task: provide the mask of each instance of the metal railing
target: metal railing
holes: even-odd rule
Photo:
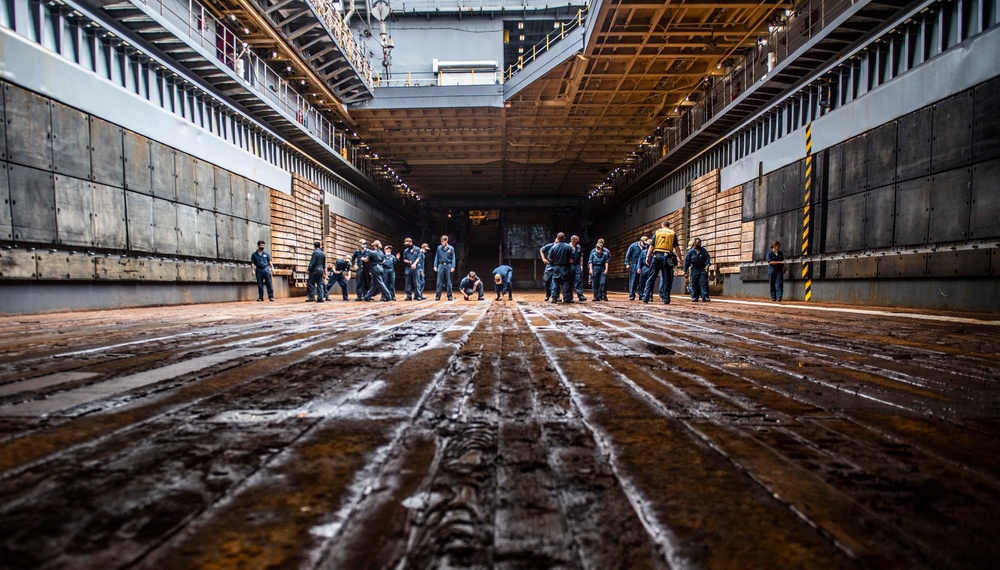
[[[354,66],[369,89],[373,89],[374,81],[373,70],[369,60],[364,55],[364,51],[354,38],[350,28],[344,23],[342,15],[334,8],[332,3],[327,0],[308,0],[336,39],[337,43]]]
[[[193,0],[141,0],[147,5],[159,13],[205,50],[214,52],[216,59],[235,73],[240,79],[244,87],[297,121],[305,131],[331,148],[384,190],[392,193],[393,187],[382,165],[374,163],[362,149],[349,142],[349,131],[337,128],[327,119],[302,95],[255,53],[230,28],[229,24],[215,17],[203,6]]]
[[[489,85],[500,84],[502,77],[501,72],[497,70],[491,71],[480,71],[470,70],[467,74],[468,82],[458,83],[442,82],[442,75],[460,75],[455,72],[446,73],[429,71],[416,71],[394,72],[391,77],[382,77],[379,73],[375,77],[375,87],[411,87],[453,85]]]
[[[583,27],[590,10],[589,2],[582,8],[578,9],[574,18],[568,22],[558,22],[558,28],[547,34],[544,39],[533,45],[523,54],[519,55],[517,63],[509,65],[504,71],[503,76],[504,81],[510,80],[514,75],[523,69],[525,65],[533,61],[550,49],[552,45],[565,38],[568,33],[577,28]]]
[[[529,0],[403,0],[394,6],[394,11],[409,13],[442,12],[512,12],[538,10],[553,10],[561,8],[571,8],[580,6],[584,2],[569,0],[562,2],[549,2],[542,0],[533,1]]]
[[[650,138],[624,159],[623,163],[600,189],[591,194],[592,198],[609,198],[630,185],[664,156],[701,128],[704,124],[723,111],[746,90],[763,79],[778,65],[811,39],[833,19],[855,4],[855,0],[806,0],[796,3],[794,8],[776,16],[767,33],[757,37],[757,46],[740,59],[735,55],[721,57],[715,68],[725,71],[724,75],[708,77],[688,93],[684,101],[675,108],[677,115],[668,126],[662,128],[662,134]]]

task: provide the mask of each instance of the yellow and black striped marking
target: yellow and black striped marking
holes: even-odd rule
[[[806,140],[805,173],[803,207],[803,220],[801,254],[804,259],[809,255],[810,226],[811,214],[810,209],[811,200],[812,166],[813,161],[812,150],[812,132],[811,122],[806,125]],[[811,298],[811,287],[812,283],[811,272],[811,264],[807,261],[802,262],[802,277],[805,281],[804,300],[808,302]]]

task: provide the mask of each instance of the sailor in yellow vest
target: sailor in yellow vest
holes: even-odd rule
[[[643,293],[643,302],[648,304],[651,299],[653,286],[658,274],[660,278],[659,297],[664,304],[670,304],[670,295],[674,274],[674,268],[677,264],[677,260],[682,256],[675,233],[670,227],[670,223],[665,220],[661,223],[661,228],[654,233],[652,246],[647,249],[647,260],[650,270]]]

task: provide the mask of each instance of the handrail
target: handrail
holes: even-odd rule
[[[625,157],[625,164],[613,170],[608,179],[589,197],[608,199],[635,182],[673,148],[677,146],[714,117],[723,111],[747,89],[766,77],[775,66],[811,39],[833,19],[855,4],[855,0],[806,0],[796,3],[796,9],[786,11],[782,20],[770,26],[767,35],[758,36],[757,47],[736,63],[724,55],[717,64],[717,69],[730,69],[725,75],[710,78],[688,93],[688,98],[704,92],[698,101],[675,108],[678,115],[669,127],[662,129],[662,135],[649,137],[639,148]]]
[[[423,70],[416,71],[395,72],[392,77],[383,78],[380,74],[375,74],[375,87],[414,87],[441,86],[441,72],[436,72]],[[469,74],[471,85],[498,84],[501,78],[501,72],[497,70],[487,71],[478,71],[471,70]],[[481,82],[483,77],[488,78],[487,83],[475,83],[477,77]]]
[[[588,1],[585,7],[578,9],[575,17],[570,21],[568,25],[564,22],[559,22],[558,32],[553,31],[546,35],[544,39],[537,43],[531,46],[531,50],[529,54],[523,54],[518,57],[518,63],[509,65],[504,71],[504,81],[508,81],[517,73],[523,69],[525,65],[536,59],[542,54],[549,50],[552,45],[566,37],[567,33],[579,27],[582,27],[590,10],[590,2]]]
[[[320,0],[309,0],[310,3],[335,37],[340,47],[345,50],[345,54],[352,62],[369,89],[374,85],[373,70],[369,60],[364,55],[364,51],[354,38],[349,27],[344,23],[342,15],[334,8],[332,2]]]
[[[167,4],[162,0],[139,0],[166,18],[205,50],[215,50],[216,59],[235,72],[242,82],[243,86],[295,119],[310,135],[324,143],[365,175],[384,191],[394,193],[393,185],[385,171],[384,165],[376,165],[362,149],[348,141],[349,131],[338,128],[321,114],[311,103],[257,55],[230,29],[230,25],[218,19],[202,5],[194,0],[187,0],[187,13],[179,14],[174,7],[184,7],[184,0]]]

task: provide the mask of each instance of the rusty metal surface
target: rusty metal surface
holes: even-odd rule
[[[676,296],[672,305],[629,303],[616,293],[608,304],[550,305],[529,292],[514,302],[302,303],[300,299],[0,318],[0,558],[4,567],[275,568],[777,568],[946,568],[995,567],[1000,560],[995,513],[1000,506],[1000,433],[995,340],[1000,322],[936,313],[908,314],[814,306],[724,301],[696,305]]]

